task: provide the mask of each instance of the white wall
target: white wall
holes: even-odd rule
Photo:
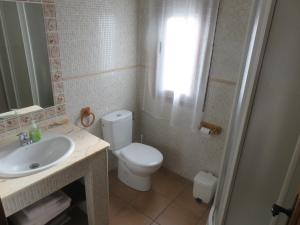
[[[96,115],[96,123],[91,127],[90,131],[97,136],[101,136],[100,118],[105,114],[115,110],[126,109],[137,112],[136,95],[137,97],[136,86],[137,78],[136,67],[137,17],[136,0],[60,0],[56,2],[57,18],[62,64],[62,69],[64,80],[67,113],[77,125],[81,107],[90,106],[92,110]]]
[[[57,16],[61,53],[63,75],[65,82],[65,91],[68,115],[75,121],[78,119],[81,107],[90,106],[97,116],[97,122],[90,130],[95,134],[100,136],[100,126],[99,119],[106,113],[119,109],[125,108],[136,112],[136,47],[137,35],[136,4],[136,0],[105,0],[101,1],[97,0],[59,0],[56,5],[57,9]]]

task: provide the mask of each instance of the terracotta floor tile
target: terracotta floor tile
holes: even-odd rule
[[[140,213],[137,212],[137,211],[130,207],[127,207],[121,211],[117,216],[111,219],[110,224],[111,225],[150,225],[153,221],[148,218]]]
[[[199,205],[194,199],[192,195],[192,183],[176,174],[171,172],[163,168],[153,175],[152,191],[146,192],[140,192],[130,188],[117,179],[117,170],[115,170],[109,173],[110,187],[110,217],[111,221],[110,225],[190,225],[206,225],[207,217],[208,219],[209,207],[205,204]],[[156,221],[154,222],[150,219],[151,218]]]
[[[138,211],[151,218],[154,219],[169,205],[170,201],[170,200],[157,193],[153,191],[148,191],[150,192],[142,192],[139,196],[132,204],[134,208]]]
[[[193,213],[182,206],[174,203],[166,209],[158,218],[156,221],[161,225],[197,225],[197,223],[199,220]]]
[[[193,196],[193,186],[192,184],[188,184],[185,188],[183,192],[176,198],[175,203],[182,205],[184,207],[189,210],[193,213],[200,218],[201,217],[209,210],[209,206],[208,205],[203,203],[201,204],[196,201]]]
[[[162,169],[157,172],[157,173],[153,175],[153,178],[152,189],[156,192],[171,200],[173,200],[178,194],[182,192],[187,183],[187,181],[183,178],[173,173],[166,170],[167,169]]]
[[[198,221],[197,225],[207,225],[208,218],[208,214],[207,214],[201,218],[200,221]]]
[[[120,181],[117,179],[115,180],[113,179],[110,184],[110,192],[116,196],[124,200],[129,203],[135,200],[140,192],[133,189],[124,184]]]
[[[110,197],[110,216],[111,220],[112,218],[120,213],[122,209],[126,208],[128,204],[123,200],[121,198],[114,196],[116,195],[111,194]]]

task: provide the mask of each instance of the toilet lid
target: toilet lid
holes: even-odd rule
[[[121,150],[121,156],[125,159],[134,164],[141,166],[153,166],[161,163],[163,159],[163,155],[156,149],[150,146],[138,143],[132,143],[126,147]]]

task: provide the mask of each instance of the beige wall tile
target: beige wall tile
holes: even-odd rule
[[[62,48],[61,49],[63,69],[63,73],[65,77],[75,77],[90,74],[94,74],[113,69],[136,65],[137,21],[136,0],[114,0],[110,1],[106,0],[101,1],[95,0],[75,0],[71,1],[65,0],[57,1],[57,16],[59,37]]]
[[[58,71],[52,76],[54,80],[60,81],[61,70],[65,79],[64,81],[66,109],[68,114],[75,123],[80,126],[78,119],[80,115],[80,108],[90,106],[92,111],[96,114],[96,123],[88,130],[101,138],[101,128],[100,119],[104,115],[115,110],[125,109],[133,111],[138,116],[138,111],[136,99],[137,94],[136,91],[137,83],[135,66],[137,62],[136,55],[137,27],[137,21],[136,0],[126,0],[122,1],[116,0],[110,1],[106,0],[102,1],[90,0],[85,1],[81,0],[67,1],[69,0],[61,0],[56,3],[57,16],[58,36],[61,48],[62,65],[57,65],[53,64],[54,69]],[[138,117],[136,117],[134,129],[138,131]],[[115,165],[114,160],[110,160],[110,168]]]
[[[243,59],[242,55],[246,46],[246,42],[248,25],[250,17],[250,12],[252,7],[253,1],[249,0],[222,0],[219,11],[219,16],[216,31],[213,56],[212,60],[211,75],[215,77],[237,82],[239,80],[241,69],[241,64]]]

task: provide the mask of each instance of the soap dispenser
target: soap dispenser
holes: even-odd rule
[[[37,125],[33,119],[32,124],[29,134],[30,138],[34,143],[40,141],[42,138],[42,134],[41,130]]]

